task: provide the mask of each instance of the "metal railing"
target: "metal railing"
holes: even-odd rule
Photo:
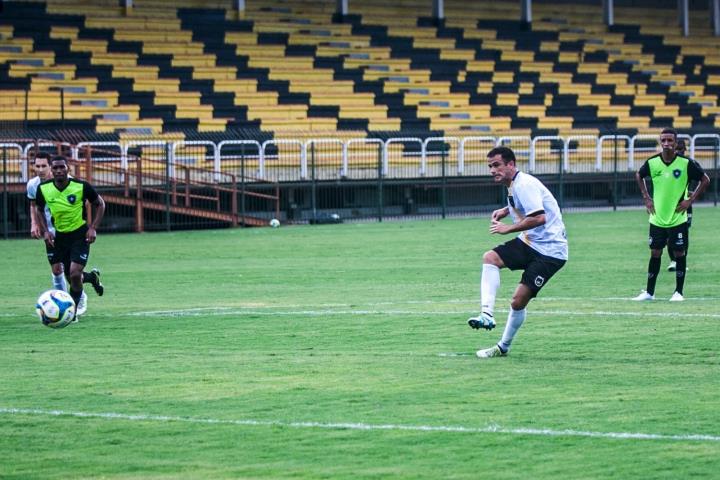
[[[643,160],[659,150],[658,138],[654,136],[607,135],[598,137],[579,135],[575,136],[506,137],[480,136],[457,137],[328,138],[257,140],[189,141],[146,140],[142,141],[65,143],[25,140],[0,144],[3,173],[3,215],[6,233],[8,217],[14,214],[13,223],[20,232],[28,219],[17,213],[19,199],[9,204],[11,196],[24,190],[35,148],[54,153],[66,152],[80,167],[79,175],[86,175],[105,190],[119,189],[125,198],[142,193],[159,213],[157,199],[162,196],[164,207],[161,218],[145,217],[144,226],[154,228],[202,228],[205,224],[184,224],[178,219],[190,208],[221,209],[240,218],[257,218],[259,223],[276,217],[284,221],[317,221],[329,212],[338,212],[346,217],[381,219],[389,215],[442,215],[477,211],[503,199],[487,175],[487,151],[496,146],[505,145],[514,149],[520,169],[537,175],[551,188],[562,205],[616,206],[637,201],[633,173]],[[685,137],[689,142],[689,155],[699,162],[715,180],[704,197],[717,203],[720,148],[720,134],[699,134]],[[239,199],[233,207],[231,197]]]

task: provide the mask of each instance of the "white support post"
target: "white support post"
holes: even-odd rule
[[[527,23],[532,23],[532,0],[520,0],[521,6],[521,21]]]
[[[614,0],[602,0],[603,8],[603,18],[605,25],[609,27],[614,25]]]
[[[432,16],[434,20],[440,21],[444,20],[444,0],[433,0],[432,9],[433,7]]]
[[[349,14],[349,0],[336,0],[336,13],[337,15],[346,16]]]
[[[689,35],[689,0],[678,0],[678,12],[679,24],[683,36],[688,37]]]
[[[246,8],[246,4],[245,0],[235,0],[234,3],[235,8],[238,14],[244,13]]]
[[[720,36],[720,0],[709,0],[709,7],[711,20],[711,24],[714,36]]]

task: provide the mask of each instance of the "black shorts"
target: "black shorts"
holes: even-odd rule
[[[534,297],[550,279],[553,275],[563,267],[567,261],[543,255],[531,248],[521,240],[517,238],[498,246],[493,249],[500,257],[507,268],[511,270],[524,270],[520,282],[530,288]]]
[[[89,256],[90,246],[86,240],[87,225],[71,232],[56,232],[54,243],[54,248],[46,247],[49,264],[62,263],[66,269],[66,273],[69,274],[69,265],[72,262],[86,266]]]
[[[650,249],[657,250],[664,249],[666,245],[675,251],[683,251],[687,249],[688,229],[688,223],[683,223],[683,224],[673,227],[668,228],[660,227],[650,224],[648,241]]]

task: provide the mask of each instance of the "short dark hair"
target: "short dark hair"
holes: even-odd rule
[[[38,159],[43,159],[50,163],[50,156],[48,153],[44,152],[40,151],[42,152],[37,152],[34,156],[33,162],[34,162]]]
[[[490,158],[495,156],[500,155],[504,163],[507,164],[511,161],[516,163],[516,158],[514,152],[508,147],[503,146],[499,146],[492,149],[488,152],[487,157]]]
[[[67,164],[68,162],[67,158],[65,156],[61,155],[56,155],[52,157],[51,162],[51,163],[61,161]]]
[[[671,128],[666,128],[662,130],[661,135],[664,134],[672,134],[676,139],[677,137],[677,132],[675,129]]]
[[[686,148],[686,143],[684,139],[678,139],[676,145],[676,152],[685,152]]]

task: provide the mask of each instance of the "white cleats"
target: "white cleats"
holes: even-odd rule
[[[672,260],[668,266],[667,270],[670,272],[675,272],[676,270],[676,262]]]
[[[683,295],[677,292],[677,291],[675,292],[674,292],[669,301],[674,302],[680,302],[684,301],[684,299]]]
[[[632,299],[634,301],[651,301],[655,299],[654,295],[651,295],[644,290],[640,292],[640,294]]]
[[[492,330],[496,325],[492,314],[486,312],[482,312],[479,316],[475,317],[468,318],[468,324],[471,328],[476,329],[481,329]]]
[[[86,313],[87,309],[87,296],[85,292],[83,291],[82,295],[76,309],[76,318]]]
[[[475,353],[478,358],[485,359],[495,357],[502,357],[507,356],[507,351],[503,352],[498,345],[494,345],[494,346],[487,349],[479,350]]]

